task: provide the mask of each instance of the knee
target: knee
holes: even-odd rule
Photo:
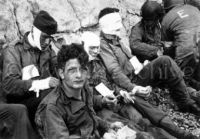
[[[124,106],[124,107],[122,111],[122,114],[127,116],[125,117],[135,122],[137,122],[144,117],[139,113],[141,112],[139,112],[131,105],[128,105]]]
[[[16,110],[20,112],[26,112],[27,111],[27,107],[25,105],[21,104],[11,104],[11,107]]]
[[[163,63],[171,63],[173,60],[168,56],[161,56],[157,58],[159,59],[158,60]]]
[[[10,111],[16,115],[14,116],[20,117],[24,115],[27,115],[27,109],[25,105],[19,104],[10,104],[9,108],[10,106]]]

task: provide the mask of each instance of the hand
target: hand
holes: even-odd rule
[[[116,106],[117,104],[117,98],[113,95],[109,95],[104,97],[103,96],[102,103],[107,105],[109,107],[107,108],[112,108]]]
[[[133,96],[131,97],[129,93],[126,91],[120,90],[120,95],[124,98],[124,102],[127,103],[134,103],[134,101],[135,97]]]
[[[103,135],[103,139],[117,139],[117,136],[115,132],[107,132]]]
[[[163,55],[164,49],[163,51],[163,47],[162,47],[157,51],[157,55],[158,57]]]
[[[152,87],[150,86],[142,87],[144,86],[135,86],[132,91],[131,94],[136,95],[142,96],[145,97],[149,95],[150,95],[150,94],[152,91]]]
[[[45,90],[51,88],[49,87],[53,87],[59,84],[59,83],[56,78],[50,77],[40,80],[34,80],[32,83],[32,85],[30,89],[28,90],[30,91],[34,91],[36,93],[36,97],[39,97],[39,94],[40,90]]]
[[[172,42],[167,41],[169,42],[165,41],[164,43],[164,47],[167,48],[171,47],[172,46]]]
[[[78,135],[71,135],[70,134],[69,139],[80,139],[82,137]]]
[[[53,87],[53,88],[58,86],[60,82],[57,78],[53,77],[50,77],[49,83],[49,87]]]
[[[110,124],[110,128],[115,130],[116,132],[119,128],[120,129],[125,126],[124,125],[122,122],[117,122],[119,121],[112,123]]]
[[[151,62],[149,60],[145,60],[143,63],[143,66],[145,66]]]

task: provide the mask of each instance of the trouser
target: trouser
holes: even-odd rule
[[[125,106],[121,107],[121,108],[118,113],[112,111],[104,108],[103,110],[97,112],[97,115],[103,119],[110,122],[114,122],[119,121],[127,125],[134,130],[139,134],[144,134],[141,132],[147,132],[149,136],[153,136],[156,139],[174,139],[174,137],[167,132],[161,128],[157,127],[151,123],[148,119],[144,118],[143,117],[133,106],[129,105],[128,106],[128,107]],[[133,118],[133,120],[131,119],[129,118]]]
[[[166,114],[160,110],[156,107],[154,107],[146,101],[138,97],[136,97],[135,102],[134,104],[130,104],[122,105],[118,112],[120,115],[130,120],[130,121],[135,123],[135,127],[139,127],[137,128],[141,130],[139,131],[144,131],[149,133],[156,139],[174,139],[174,135],[167,132],[164,128],[160,128],[160,121],[164,118],[162,117],[166,117]]]
[[[33,129],[31,125],[27,114],[27,110],[25,106],[20,104],[0,104],[0,138],[3,139],[38,139],[38,137]]]
[[[196,90],[200,90],[200,66],[199,61],[197,61],[196,57],[192,54],[184,58],[179,60],[176,60],[176,62],[183,72],[184,74],[184,78],[188,85],[196,89]]]
[[[8,103],[17,103],[22,104],[26,106],[28,110],[28,115],[31,123],[34,129],[36,129],[36,125],[34,119],[35,121],[35,114],[37,110],[38,105],[39,105],[42,100],[50,91],[50,88],[49,90],[43,91],[41,92],[39,97],[36,97],[36,96],[35,92],[26,92],[28,93],[23,96],[24,97],[20,96],[9,96],[8,99]]]
[[[181,129],[173,123],[171,119],[167,116],[167,114],[162,111],[158,109],[159,108],[150,104],[142,98],[138,97],[136,97],[135,101],[134,106],[144,117],[150,120],[150,121],[154,126],[154,128],[150,128],[151,126],[151,124],[148,125],[147,131],[154,134],[159,139],[164,137],[165,138],[169,137],[169,138],[174,138],[174,137],[186,139],[197,139],[191,133]],[[152,132],[155,130],[157,130],[157,132]],[[166,130],[164,131],[160,130],[162,129]],[[173,136],[170,137],[169,135],[169,134]],[[149,129],[151,130],[153,131],[149,131]],[[142,122],[145,120],[141,121]],[[167,135],[166,133],[167,131]]]
[[[187,91],[186,85],[183,79],[183,75],[180,69],[177,65],[170,57],[166,56],[162,56],[152,61],[142,69],[138,75],[134,78],[133,83],[134,81],[137,85],[146,86],[150,85],[154,87],[167,88],[171,89],[170,90],[170,94],[171,96],[178,105],[178,106],[183,107],[188,106],[186,105],[191,105],[194,103],[195,103],[190,97]]]

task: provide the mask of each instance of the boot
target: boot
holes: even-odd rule
[[[190,97],[196,102],[199,107],[200,105],[200,91],[197,91],[195,90],[190,92]]]
[[[179,127],[174,124],[169,117],[165,116],[167,117],[165,117],[160,121],[160,125],[159,126],[169,133],[175,137],[179,139],[199,139],[199,138],[191,133],[179,128]]]
[[[188,105],[188,112],[192,113],[198,116],[200,116],[200,107],[195,103]]]
[[[182,80],[178,82],[177,83],[172,85],[171,87],[170,85],[170,92],[171,96],[176,103],[179,108],[180,111],[183,112],[189,112],[194,114],[198,116],[200,116],[200,106],[199,108],[195,101],[191,98],[185,83],[184,80]]]

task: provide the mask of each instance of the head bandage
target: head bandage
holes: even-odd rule
[[[40,30],[33,26],[33,30],[30,34],[29,32],[28,39],[30,44],[34,47],[36,47],[41,50],[40,40],[41,32]]]
[[[100,40],[99,36],[98,36],[92,32],[84,32],[82,35],[81,39],[84,43],[84,48],[86,52],[87,52],[89,56],[89,60],[92,60],[96,58],[92,56],[89,52],[89,47],[92,46],[99,46],[100,48]]]
[[[40,41],[41,31],[37,28],[34,26],[33,29],[33,36],[34,38],[33,39],[35,43],[35,46],[39,49],[41,50],[41,46]]]
[[[119,13],[111,13],[109,14],[108,14],[100,18],[99,23],[101,28],[104,33],[108,34],[117,35],[119,34],[116,34],[116,30],[118,30],[122,28],[121,17]]]

